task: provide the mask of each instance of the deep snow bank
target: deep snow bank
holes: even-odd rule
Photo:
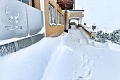
[[[43,76],[42,80],[120,80],[119,73],[120,75],[120,62],[119,64],[120,56],[120,52],[118,51],[113,51],[111,50],[107,47],[102,47],[104,46],[98,47],[99,46],[90,45],[83,42],[87,41],[84,39],[86,39],[82,32],[81,33],[80,29],[75,29],[73,30],[69,30],[69,33],[62,38],[62,42],[61,49],[60,48],[56,54],[57,55],[57,59],[55,55],[54,56],[51,60],[44,75]],[[95,44],[98,45],[100,44]]]
[[[60,37],[56,38],[45,38],[40,41],[37,43],[31,46],[14,53],[11,54],[4,57],[0,57],[0,80],[41,80],[42,77],[50,60],[52,54],[60,43]]]
[[[87,44],[86,38],[84,36],[80,29],[75,29],[73,30],[69,30],[69,33],[67,34],[62,34],[60,37],[56,38],[45,38],[43,39],[39,42],[29,47],[12,54],[4,57],[0,60],[0,80],[120,80],[119,73],[120,75],[120,62],[119,64],[120,58],[120,51],[113,51],[111,50],[107,47],[102,47],[102,48]]]

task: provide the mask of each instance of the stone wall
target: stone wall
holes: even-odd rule
[[[15,52],[19,50],[27,47],[33,44],[34,44],[42,39],[44,36],[43,34],[38,34],[36,35],[22,39],[14,42],[9,43],[2,45],[0,45],[0,56],[4,56],[11,53]]]

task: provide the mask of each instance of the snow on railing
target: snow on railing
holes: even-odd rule
[[[90,43],[90,36],[86,33],[84,29],[80,27],[79,29],[80,29],[84,37],[87,41],[87,43],[91,44]]]

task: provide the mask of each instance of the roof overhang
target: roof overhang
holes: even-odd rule
[[[84,13],[83,15],[84,10],[69,10],[70,18],[80,18],[84,17]]]

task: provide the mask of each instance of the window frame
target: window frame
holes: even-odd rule
[[[56,25],[55,22],[55,8],[50,2],[49,4],[49,25],[51,26],[55,26]]]
[[[17,0],[19,1],[29,5],[29,0],[28,0],[27,4],[26,1],[22,0]]]
[[[57,13],[57,25],[61,25],[61,14],[58,10]]]
[[[64,25],[64,17],[65,16],[61,15],[61,23],[63,27]]]

